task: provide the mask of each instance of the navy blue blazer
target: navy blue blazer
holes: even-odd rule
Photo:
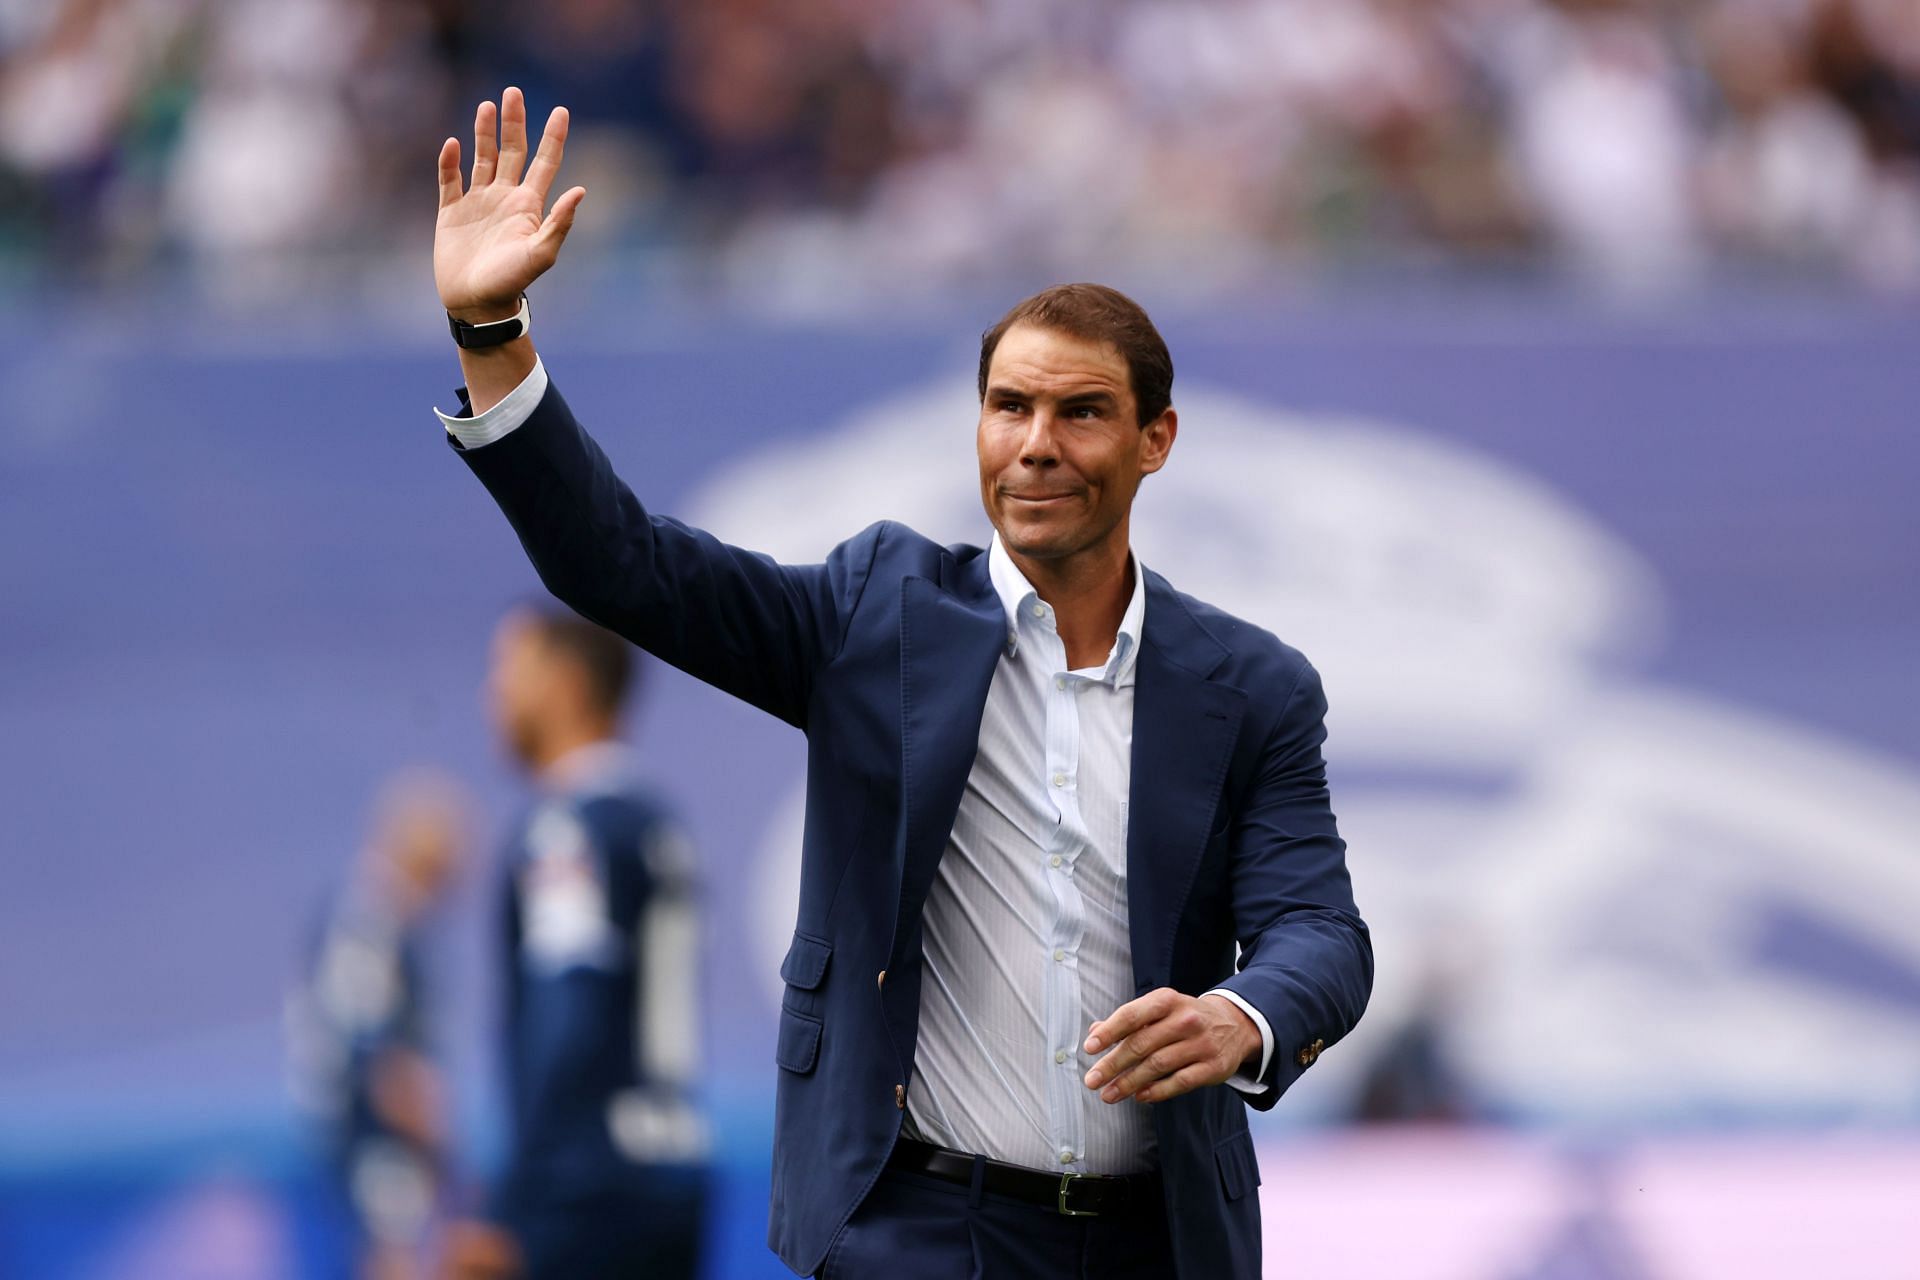
[[[985,699],[1008,627],[981,548],[939,545],[901,525],[881,522],[833,549],[823,565],[785,566],[643,509],[551,385],[529,421],[499,441],[461,454],[507,515],[546,586],[562,601],[673,665],[804,730],[809,745],[803,867],[795,933],[784,962],[769,1244],[796,1273],[811,1274],[879,1174],[900,1131],[914,1061],[922,971],[921,912],[974,759]],[[1184,1277],[1256,1277],[1260,1274],[1259,1179],[1245,1105],[1264,1109],[1360,1018],[1372,985],[1372,949],[1354,901],[1323,773],[1324,700],[1318,675],[1300,653],[1261,629],[1178,592],[1151,570],[1136,681],[1127,863],[1132,962],[1138,995],[1166,985],[1191,994],[1226,986],[1264,1013],[1276,1038],[1263,1096],[1249,1098],[1222,1084],[1152,1106],[1175,1256]]]

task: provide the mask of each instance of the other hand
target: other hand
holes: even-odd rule
[[[434,242],[434,274],[442,304],[452,315],[475,324],[510,318],[518,309],[521,293],[554,263],[586,191],[582,186],[564,192],[543,217],[548,193],[561,164],[569,122],[567,109],[556,106],[548,119],[537,153],[527,165],[526,109],[521,91],[511,86],[504,91],[498,110],[490,100],[477,107],[471,181],[463,192],[460,170],[461,151],[458,139],[448,137],[438,156],[439,205]]]
[[[1104,1102],[1116,1103],[1128,1097],[1154,1103],[1230,1079],[1263,1047],[1260,1031],[1236,1004],[1218,995],[1195,997],[1163,987],[1124,1004],[1107,1018],[1093,1024],[1084,1047],[1090,1053],[1112,1047],[1085,1075],[1086,1087],[1099,1090]]]
[[[502,1229],[490,1223],[467,1220],[453,1223],[448,1228],[440,1275],[442,1280],[510,1280],[521,1275],[524,1269],[524,1261],[515,1240]]]

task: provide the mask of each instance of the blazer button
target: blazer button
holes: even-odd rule
[[[1323,1039],[1317,1039],[1310,1044],[1300,1048],[1296,1054],[1295,1060],[1298,1066],[1305,1068],[1312,1066],[1317,1060],[1325,1046]]]
[[[900,1084],[896,1084],[894,1091],[895,1102],[898,1109],[904,1110],[906,1090],[904,1085]]]
[[[887,970],[881,969],[877,976],[877,987],[884,988],[884,984],[887,976]]]

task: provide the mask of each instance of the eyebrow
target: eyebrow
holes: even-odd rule
[[[1090,390],[1068,394],[1058,399],[1062,407],[1074,407],[1087,404],[1117,407],[1119,398],[1107,390]],[[1004,400],[1030,401],[1034,398],[1033,393],[1002,385],[995,385],[988,388],[987,397],[989,402]]]

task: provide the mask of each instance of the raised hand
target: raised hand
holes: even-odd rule
[[[543,216],[548,194],[561,164],[569,122],[567,110],[556,106],[548,120],[537,152],[529,166],[525,102],[519,89],[508,87],[497,110],[493,101],[480,103],[476,113],[473,163],[470,184],[462,191],[460,142],[451,136],[443,144],[438,157],[439,204],[434,243],[434,274],[442,304],[450,314],[474,324],[510,318],[518,310],[520,294],[554,263],[586,191],[582,186],[566,190]]]

